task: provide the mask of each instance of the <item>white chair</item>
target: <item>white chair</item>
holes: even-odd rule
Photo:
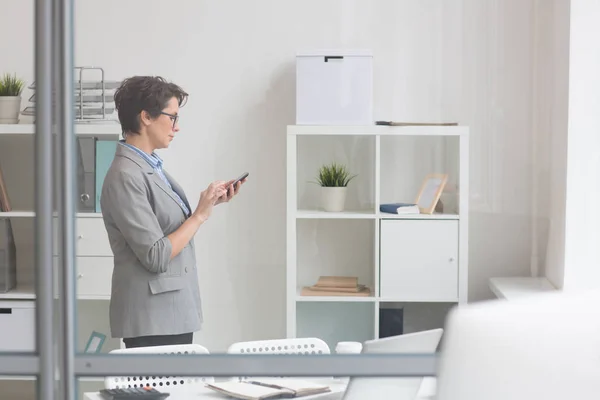
[[[323,340],[316,338],[291,338],[287,339],[277,339],[254,341],[238,342],[229,346],[227,353],[232,354],[271,354],[275,355],[280,354],[313,355],[321,355],[330,354],[330,348]],[[248,379],[250,377],[233,377],[234,380]],[[321,379],[324,377],[317,377]]]
[[[292,338],[288,339],[278,339],[240,342],[232,344],[228,349],[227,353],[240,354],[302,354],[306,355],[313,354],[330,354],[330,348],[323,340],[316,338]]]
[[[214,382],[214,377],[191,377],[147,376],[127,376],[123,377],[105,377],[105,388],[109,389],[124,388],[140,388],[149,386],[161,391],[166,391],[173,394],[193,394],[197,393],[199,389],[204,387],[206,383],[210,383]],[[209,351],[203,346],[196,344],[188,344],[184,345],[174,345],[145,347],[113,350],[109,354],[175,354],[179,355],[194,354],[209,354]]]

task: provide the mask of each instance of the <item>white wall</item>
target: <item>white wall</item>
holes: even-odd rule
[[[534,57],[534,86],[535,100],[533,133],[536,146],[534,150],[535,172],[533,183],[536,209],[537,235],[540,275],[545,277],[558,288],[563,288],[565,267],[565,221],[567,162],[567,131],[569,92],[569,38],[570,2],[563,0],[536,0],[536,20],[534,26],[534,39],[536,43]]]
[[[487,284],[490,277],[527,275],[529,271],[529,259],[531,251],[531,188],[532,160],[531,109],[532,99],[531,78],[532,46],[531,27],[533,18],[531,1],[507,0],[490,0],[484,1],[470,0],[463,2],[462,24],[463,29],[462,50],[457,54],[462,54],[461,97],[461,122],[471,126],[471,176],[470,257],[469,278],[470,300],[476,300],[491,297]]]
[[[297,49],[328,47],[371,48],[375,56],[375,118],[393,120],[456,120],[471,127],[470,300],[492,297],[486,282],[492,276],[528,274],[531,249],[532,99],[532,0],[522,0],[316,1],[280,1],[116,0],[76,1],[75,64],[104,66],[109,79],[120,79],[135,74],[161,75],[182,85],[192,96],[181,113],[181,132],[164,156],[166,167],[183,186],[193,204],[201,191],[212,179],[229,179],[249,170],[249,182],[235,202],[220,208],[196,236],[201,285],[206,322],[196,339],[214,351],[225,349],[233,341],[284,336],[285,238],[285,125],[294,123],[294,55]],[[34,77],[33,0],[0,0],[4,23],[0,25],[1,70],[17,71],[30,83]]]
[[[538,125],[536,142],[540,145],[538,153],[538,192],[541,217],[548,216],[548,220],[539,219],[540,232],[549,227],[547,248],[545,249],[546,261],[545,275],[555,286],[564,290],[577,290],[597,287],[600,280],[600,247],[600,233],[597,222],[600,217],[597,205],[600,201],[600,185],[597,178],[600,165],[598,132],[600,128],[600,119],[598,111],[600,107],[600,80],[597,73],[600,67],[600,51],[595,40],[600,9],[598,2],[574,0],[568,1],[556,0],[552,1],[539,1],[540,16],[538,26],[539,49],[536,68],[538,101],[536,117]],[[543,246],[546,236],[540,233],[539,242]]]
[[[600,230],[598,222],[600,221],[600,181],[599,177],[600,165],[600,77],[600,50],[597,39],[597,28],[600,17],[600,3],[582,0],[572,0],[570,12],[570,57],[569,80],[568,130],[566,217],[564,290],[595,288],[600,287]]]

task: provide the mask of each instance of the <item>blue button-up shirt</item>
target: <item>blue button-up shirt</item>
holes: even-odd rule
[[[190,215],[190,211],[185,203],[177,193],[173,190],[171,185],[167,178],[164,174],[162,168],[163,164],[163,160],[154,152],[150,155],[138,148],[125,142],[124,140],[120,140],[118,143],[134,151],[142,157],[152,168],[161,178],[171,190],[181,206],[185,211],[186,215]]]

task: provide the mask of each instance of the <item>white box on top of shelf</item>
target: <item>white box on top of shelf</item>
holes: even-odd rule
[[[301,125],[373,125],[373,57],[371,52],[367,50],[317,50],[306,52],[299,52],[296,57],[296,124]]]

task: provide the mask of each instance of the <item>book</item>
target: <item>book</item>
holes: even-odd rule
[[[310,287],[303,287],[301,292],[301,296],[346,296],[363,297],[367,297],[371,295],[370,288],[366,287],[362,287],[360,290],[352,292],[342,291],[337,288],[331,288],[328,290],[315,290]]]
[[[336,276],[321,276],[317,282],[315,286],[321,287],[334,288],[338,287],[341,288],[356,288],[358,285],[358,277]]]
[[[264,378],[251,380],[218,382],[207,384],[206,387],[226,395],[237,399],[250,400],[260,400],[286,398],[296,398],[329,392],[332,390],[326,385],[318,384],[307,381],[294,379]]]
[[[419,208],[417,204],[407,203],[389,203],[385,204],[380,204],[380,212],[386,213],[397,214],[419,214],[420,212]]]
[[[362,291],[365,287],[365,285],[360,284],[355,287],[336,287],[320,286],[314,285],[309,287],[310,290],[317,291],[334,291],[341,292],[354,293]]]

